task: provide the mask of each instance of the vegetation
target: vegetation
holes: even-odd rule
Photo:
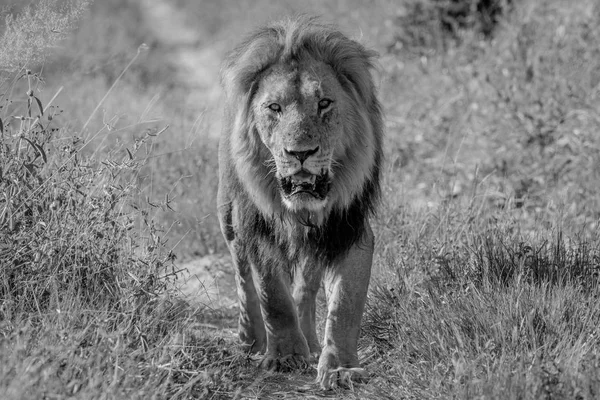
[[[244,5],[234,0],[164,2],[187,11],[177,17],[180,24],[151,24],[150,6],[137,0],[101,2],[42,0],[28,6],[10,1],[0,38],[0,395],[4,399],[122,398],[288,398],[328,396],[334,398],[594,399],[600,395],[600,285],[600,155],[599,149],[600,7],[594,0],[494,1],[472,0],[338,1],[335,6],[309,0],[300,6],[291,0]],[[216,74],[219,59],[254,24],[281,14],[306,11],[324,15],[381,52],[381,97],[387,116],[385,183],[381,212],[373,223],[377,238],[374,271],[359,353],[369,375],[366,382],[325,394],[309,383],[315,373],[273,374],[257,370],[252,360],[237,347],[234,310],[214,308],[181,294],[183,261],[209,255],[223,258],[226,253],[215,216],[216,136],[220,114]],[[180,44],[164,31],[189,26],[199,37]],[[203,73],[215,78],[200,82]]]

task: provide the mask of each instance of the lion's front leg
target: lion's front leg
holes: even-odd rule
[[[260,353],[265,351],[266,345],[266,334],[260,307],[260,302],[253,280],[250,266],[247,260],[238,258],[236,254],[232,250],[233,260],[236,270],[236,284],[240,311],[239,318],[239,335],[240,339],[247,347],[251,353]]]
[[[316,299],[322,277],[322,267],[316,267],[313,263],[309,264],[306,261],[296,268],[293,279],[293,295],[297,308],[300,325],[302,331],[307,341],[310,350],[311,356],[318,357],[321,350],[316,330]]]
[[[232,257],[232,261],[235,269],[236,284],[239,306],[239,335],[240,339],[251,353],[257,353],[264,352],[266,345],[266,335],[257,292],[253,281],[251,267],[246,253],[240,243],[239,232],[236,232],[234,221],[234,203],[228,199],[224,190],[220,186],[219,191],[219,203],[221,204],[218,209],[221,230],[226,241]]]
[[[366,299],[371,271],[373,251],[373,234],[368,224],[364,236],[348,253],[340,262],[327,268],[324,277],[324,282],[328,305],[328,311],[324,339],[324,346],[319,359],[317,380],[323,388],[327,389],[341,381],[345,383],[353,373],[359,372],[359,363],[357,349],[361,321]]]
[[[253,275],[260,301],[267,339],[267,348],[266,353],[261,363],[263,367],[282,371],[307,367],[309,358],[309,350],[306,339],[301,331],[294,301],[290,293],[289,280],[284,278],[282,272],[276,267],[260,268],[253,265]]]

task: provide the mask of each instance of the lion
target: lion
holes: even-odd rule
[[[360,371],[357,345],[370,277],[375,239],[368,219],[374,214],[380,194],[383,125],[382,112],[371,73],[377,54],[332,27],[309,17],[295,17],[260,28],[227,56],[223,64],[221,79],[225,94],[224,124],[219,144],[219,171],[218,210],[221,229],[233,259],[239,303],[239,337],[251,353],[263,353],[260,364],[267,369],[287,370],[308,367],[310,357],[318,357],[317,381],[323,388],[345,383],[353,371]],[[327,298],[327,319],[321,348],[316,331],[316,295],[322,284]]]

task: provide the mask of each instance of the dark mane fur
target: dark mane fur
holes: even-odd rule
[[[320,226],[313,226],[297,219],[293,215],[265,217],[257,208],[249,198],[240,192],[238,198],[242,217],[241,225],[247,228],[251,235],[245,237],[244,245],[248,247],[249,253],[258,255],[257,262],[263,261],[268,254],[262,254],[261,247],[265,239],[270,243],[276,243],[281,250],[293,261],[305,253],[313,255],[328,264],[347,253],[352,246],[358,243],[364,235],[365,225],[370,217],[374,212],[380,192],[378,180],[372,180],[365,183],[362,195],[354,199],[350,206],[345,209],[334,208],[324,223]],[[296,232],[290,237],[287,233],[288,228]]]

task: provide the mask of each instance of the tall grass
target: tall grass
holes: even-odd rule
[[[471,212],[468,218],[461,218],[465,210],[451,204],[434,213],[415,216],[422,229],[418,236],[411,224],[397,225],[393,236],[380,237],[377,277],[373,283],[363,327],[361,350],[374,384],[383,387],[398,397],[439,398],[532,398],[595,398],[600,390],[597,367],[599,360],[597,327],[600,322],[600,307],[594,299],[600,291],[600,238],[566,240],[559,232],[535,236],[517,231],[509,225],[500,226],[476,221],[483,216]]]
[[[510,399],[565,398],[594,399],[600,392],[598,339],[599,309],[600,240],[597,229],[599,192],[598,151],[597,77],[592,66],[597,63],[595,39],[598,33],[598,4],[582,1],[575,8],[559,1],[513,3],[514,12],[502,20],[492,41],[463,30],[460,43],[443,48],[434,44],[421,44],[419,58],[412,63],[402,57],[402,68],[388,67],[397,86],[390,99],[390,161],[382,217],[377,221],[378,243],[377,275],[363,328],[363,355],[374,372],[372,381],[400,398],[479,398]],[[410,102],[392,102],[397,92],[411,98]],[[396,47],[393,51],[409,57],[413,50]]]
[[[48,101],[35,90],[41,77],[24,68],[1,92],[10,93],[0,110],[0,272],[0,397],[5,399],[46,398],[126,398],[173,397],[196,389],[183,385],[199,373],[185,366],[191,362],[196,366],[213,363],[224,352],[205,340],[200,348],[192,330],[194,310],[176,297],[170,285],[176,277],[173,261],[176,257],[165,245],[164,233],[152,218],[153,207],[169,207],[168,199],[160,205],[145,201],[139,186],[140,173],[148,163],[149,155],[146,151],[164,130],[144,130],[130,146],[114,146],[94,157],[84,150],[96,135],[73,131],[66,127],[63,111]],[[31,30],[34,19],[50,18],[46,25],[55,27],[67,17],[56,19],[49,9],[56,3],[44,2],[9,21],[7,32],[15,37],[35,35],[33,43],[11,42],[13,54],[24,54],[23,58],[13,60],[18,70],[36,59],[31,54],[41,55],[53,41],[43,42],[46,30]],[[197,360],[199,349],[205,357]],[[77,14],[71,10],[69,19]]]

